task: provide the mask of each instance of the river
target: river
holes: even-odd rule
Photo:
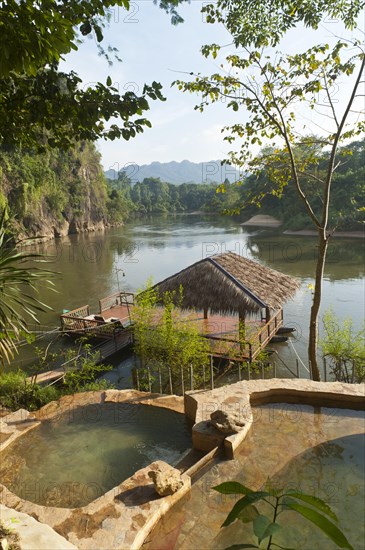
[[[56,327],[59,323],[59,316],[63,309],[71,309],[88,303],[93,311],[97,310],[98,299],[118,290],[118,285],[126,291],[135,291],[142,287],[150,276],[156,282],[209,255],[230,251],[237,253],[300,279],[301,286],[294,298],[284,306],[284,325],[296,328],[295,336],[289,342],[275,345],[281,357],[292,369],[296,361],[296,352],[306,366],[309,316],[316,250],[316,239],[312,237],[282,235],[280,231],[271,229],[267,230],[243,227],[233,218],[208,215],[178,215],[159,215],[137,219],[121,227],[95,233],[87,233],[47,242],[38,247],[39,252],[45,254],[49,262],[49,268],[59,273],[55,280],[58,294],[42,288],[41,300],[53,307],[53,311],[40,316],[41,322],[49,327]],[[364,244],[362,239],[335,238],[330,246],[323,284],[322,313],[332,306],[339,318],[352,317],[356,328],[360,328],[364,312]],[[121,370],[128,362],[122,357],[112,362]],[[301,376],[307,376],[305,368],[300,362]]]

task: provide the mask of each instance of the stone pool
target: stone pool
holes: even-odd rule
[[[46,506],[73,508],[86,505],[130,477],[138,470],[157,460],[161,459],[172,465],[178,462],[184,452],[191,447],[191,424],[182,414],[159,407],[130,403],[95,403],[80,407],[68,409],[51,419],[43,421],[40,425],[17,440],[3,451],[0,462],[0,476],[3,484],[14,493],[23,499]]]
[[[253,422],[244,442],[236,451],[234,461],[216,461],[212,468],[192,486],[191,493],[178,503],[158,525],[145,550],[189,550],[193,548],[220,550],[236,544],[256,543],[251,524],[236,522],[224,529],[219,528],[238,497],[219,494],[211,488],[224,481],[235,480],[257,491],[269,481],[279,488],[294,488],[322,498],[331,506],[340,519],[340,526],[356,550],[364,550],[365,531],[363,519],[365,512],[364,492],[365,488],[365,415],[363,411],[358,411],[289,404],[271,404],[252,408]],[[333,550],[334,544],[323,536],[310,522],[300,519],[293,513],[286,512],[281,521],[286,527],[284,537],[276,539],[279,545],[300,550],[312,550],[317,547],[323,550]]]
[[[42,408],[33,420],[25,415],[19,424],[19,412],[0,421],[0,431],[6,439],[0,443],[0,449],[8,450],[38,428],[39,421],[54,420],[80,406],[105,403],[142,405],[149,411],[155,406],[184,414],[194,424],[192,431],[193,452],[183,459],[182,488],[174,495],[163,497],[157,496],[148,473],[166,463],[157,461],[139,470],[132,476],[83,507],[71,508],[37,504],[31,501],[29,493],[22,498],[0,483],[0,502],[9,508],[27,514],[47,525],[81,550],[122,550],[143,548],[152,550],[193,549],[219,550],[233,544],[252,541],[251,527],[234,524],[224,531],[219,528],[235,501],[233,496],[222,497],[211,488],[224,480],[237,480],[253,488],[263,487],[268,479],[280,487],[292,486],[326,499],[341,518],[340,526],[356,550],[364,550],[363,509],[364,475],[364,432],[365,384],[356,385],[295,380],[273,379],[238,383],[213,390],[189,392],[185,397],[153,395],[133,390],[112,390],[67,396]],[[284,524],[290,527],[282,546],[289,544],[299,550],[333,550],[332,546],[308,522],[296,523],[296,518],[288,516]],[[207,423],[211,413],[218,409],[238,414],[245,424],[239,433],[224,438]],[[103,449],[106,431],[102,429],[92,445],[95,451]],[[216,457],[216,442],[222,443],[228,460]],[[176,437],[169,421],[166,429],[174,441]],[[186,468],[188,457],[199,460]],[[172,447],[171,452],[181,454],[181,449]],[[202,460],[196,457],[212,449]],[[162,444],[166,453],[166,439]],[[150,436],[145,430],[143,438]],[[72,455],[67,460],[75,462]],[[171,460],[166,454],[162,459]],[[205,463],[214,456],[213,462]]]

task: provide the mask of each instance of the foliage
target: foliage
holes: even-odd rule
[[[16,372],[0,373],[0,405],[11,410],[17,410],[21,408],[29,410],[36,410],[51,401],[58,399],[61,394],[58,388],[54,386],[43,387],[35,383],[28,381],[26,373],[20,370]]]
[[[332,196],[329,214],[329,230],[361,230],[364,216],[361,210],[365,194],[365,166],[364,162],[365,148],[365,140],[353,142],[339,149],[339,158],[343,164],[335,171],[332,187]],[[287,185],[278,197],[279,193],[274,194],[270,177],[271,167],[264,167],[259,176],[249,175],[245,180],[240,188],[239,203],[245,216],[252,216],[259,212],[269,214],[281,220],[285,228],[300,229],[311,227],[311,222],[307,215],[303,203],[298,201],[296,190],[292,185]],[[303,178],[302,184],[306,194],[311,193],[314,209],[318,212],[321,206],[320,188],[309,178]],[[322,171],[329,155],[324,152],[323,157],[316,166],[310,166],[312,173]],[[271,153],[274,153],[274,148],[271,148]]]
[[[46,355],[44,351],[39,349],[38,354],[42,362],[31,369],[33,374],[30,378],[28,374],[21,370],[14,372],[4,372],[0,373],[0,405],[11,410],[17,410],[20,408],[24,408],[28,410],[36,410],[51,401],[58,400],[61,396],[80,392],[105,390],[114,387],[109,382],[103,379],[98,380],[101,374],[112,369],[111,365],[97,364],[96,356],[91,352],[76,360],[72,361],[69,356],[73,356],[73,351],[68,351],[64,357],[69,359],[62,384],[45,386],[37,383],[37,375],[44,368],[47,363],[43,362],[42,359],[49,361],[48,366],[57,359],[57,355],[53,354]],[[89,346],[85,345],[83,349],[87,350]]]
[[[108,180],[108,184],[109,188],[119,193],[118,197],[123,197],[126,202],[130,202],[129,211],[135,210],[140,213],[154,213],[189,212],[202,210],[208,212],[221,212],[234,206],[240,198],[239,189],[235,186],[227,183],[226,194],[216,194],[216,184],[204,184],[184,183],[180,185],[176,185],[166,182],[161,181],[160,178],[145,178],[142,182],[138,182],[132,186],[131,180],[124,172],[120,172],[117,180]],[[117,199],[117,194],[113,196]]]
[[[97,361],[97,353],[88,351],[88,346],[84,346],[86,353],[86,355],[68,363],[67,369],[63,381],[63,390],[66,394],[84,391],[90,391],[106,389],[113,387],[106,380],[96,381],[97,377],[103,373],[112,370],[112,365],[98,364]]]
[[[103,138],[112,140],[118,138],[128,139],[152,125],[142,114],[149,109],[148,100],[164,100],[159,82],[144,86],[141,96],[129,91],[122,96],[108,76],[106,83],[98,82],[93,86],[83,86],[81,78],[73,71],[66,73],[59,70],[59,63],[71,50],[77,50],[81,37],[94,34],[99,52],[111,65],[113,56],[119,60],[117,48],[101,46],[104,39],[103,31],[114,10],[131,8],[129,0],[70,0],[64,3],[53,0],[25,0],[21,2],[6,0],[2,3],[0,14],[0,42],[2,54],[0,65],[0,142],[15,145],[24,145],[42,151],[47,147],[69,147],[76,141]],[[173,24],[183,21],[175,9],[182,0],[160,0],[155,2],[161,8],[171,14]],[[121,123],[108,124],[112,118],[119,119]]]
[[[32,252],[20,251],[16,248],[16,244],[8,233],[9,220],[5,220],[6,212],[4,209],[0,221],[0,358],[1,362],[10,361],[17,349],[17,343],[22,336],[28,333],[27,324],[30,320],[38,322],[37,313],[51,308],[42,303],[38,297],[39,291],[35,284],[41,281],[49,288],[54,285],[50,280],[52,273],[39,267],[42,260],[41,256]]]
[[[201,336],[198,329],[192,321],[191,316],[186,315],[182,316],[180,308],[183,296],[183,289],[181,288],[179,293],[167,292],[160,297],[149,280],[144,290],[138,293],[136,306],[133,311],[134,323],[134,350],[141,362],[141,373],[150,375],[150,368],[155,369],[159,366],[166,371],[170,371],[174,388],[181,385],[181,376],[187,377],[191,367],[193,372],[194,385],[198,386],[202,381],[203,366],[208,364],[209,342]]]
[[[317,527],[338,547],[354,550],[341,530],[337,527],[338,519],[330,507],[320,498],[292,490],[285,491],[269,487],[259,491],[254,491],[237,482],[225,482],[212,488],[222,494],[244,495],[238,499],[221,527],[225,527],[237,520],[247,523],[252,522],[254,534],[257,538],[257,544],[240,544],[232,546],[228,550],[238,550],[246,548],[264,548],[268,550],[275,547],[284,550],[292,550],[275,543],[273,539],[278,532],[282,531],[284,527],[277,522],[279,516],[287,511],[294,511],[309,521]],[[260,513],[256,504],[261,501],[267,503],[271,507],[272,517]]]
[[[206,14],[205,16],[208,23],[220,22],[224,24],[233,37],[235,46],[253,46],[257,48],[265,46],[276,46],[284,35],[291,29],[295,28],[299,23],[303,23],[307,28],[318,29],[320,24],[324,19],[341,20],[347,29],[353,29],[356,25],[357,18],[361,13],[365,4],[364,0],[357,0],[350,2],[334,2],[330,0],[322,0],[315,2],[298,2],[294,4],[291,0],[273,0],[269,3],[265,0],[246,1],[238,0],[218,0],[217,2],[204,4],[202,11]]]
[[[119,171],[117,179],[107,179],[108,200],[107,205],[109,221],[123,221],[129,217],[136,209],[136,205],[133,203],[131,195],[131,181],[124,171]]]
[[[360,383],[365,381],[365,324],[359,331],[355,331],[352,319],[348,318],[341,323],[334,313],[331,307],[323,316],[324,337],[320,342],[322,349],[323,355],[329,362],[329,366],[332,373],[337,381],[349,383]]]
[[[8,206],[13,231],[17,234],[42,236],[45,227],[53,230],[56,236],[69,225],[71,232],[87,223],[92,224],[120,223],[126,220],[134,206],[122,196],[115,197],[107,186],[100,161],[100,155],[92,143],[83,142],[66,151],[54,149],[35,156],[31,152],[19,149],[15,150],[0,149],[0,191]]]
[[[40,236],[44,227],[51,227],[57,236],[67,222],[81,226],[86,220],[90,223],[118,224],[123,223],[136,213],[166,213],[198,211],[224,213],[237,213],[242,206],[242,215],[246,218],[258,212],[268,213],[281,219],[286,227],[297,229],[307,228],[309,222],[303,204],[297,201],[296,190],[290,184],[284,188],[281,198],[271,194],[270,171],[263,169],[259,177],[248,175],[241,186],[225,183],[225,193],[216,193],[216,184],[190,184],[174,185],[155,178],[147,178],[133,185],[130,179],[124,172],[120,172],[117,179],[105,181],[100,162],[100,156],[92,143],[81,143],[66,151],[54,149],[39,155],[33,155],[26,151],[9,151],[3,147],[0,151],[0,204],[8,207],[13,231],[18,234]],[[364,141],[358,141],[341,148],[343,163],[335,173],[330,214],[330,227],[340,229],[359,229],[364,214],[361,210],[365,189]],[[318,193],[313,197],[317,209],[321,203]],[[306,189],[312,184],[309,180],[303,184]],[[260,194],[260,210],[256,200]]]
[[[187,82],[179,80],[175,82],[180,90],[199,94],[202,100],[195,108],[203,112],[207,106],[225,98],[227,107],[235,112],[244,111],[246,121],[224,128],[228,143],[240,142],[239,149],[230,153],[227,163],[236,165],[259,179],[265,172],[269,184],[266,193],[281,197],[286,186],[293,186],[298,199],[302,204],[306,215],[318,232],[318,248],[313,299],[310,317],[308,354],[314,380],[320,379],[317,357],[318,331],[318,316],[321,302],[322,280],[330,234],[331,193],[335,171],[344,164],[339,148],[344,141],[360,135],[365,128],[363,104],[360,91],[365,63],[363,42],[351,36],[336,40],[332,45],[320,43],[303,52],[288,55],[264,49],[268,45],[275,45],[286,32],[301,22],[316,29],[324,14],[336,14],[349,29],[356,25],[356,16],[364,5],[362,0],[350,6],[344,3],[333,5],[329,2],[304,4],[294,8],[286,1],[278,14],[271,6],[255,11],[264,4],[259,0],[254,2],[219,0],[217,4],[204,8],[208,15],[208,22],[221,21],[231,33],[236,49],[222,60],[221,71],[208,76],[190,74],[195,78]],[[313,114],[325,120],[326,128],[321,127],[324,136],[308,135],[305,119],[313,120]],[[341,79],[349,83],[348,95],[337,104],[332,95],[334,87]],[[216,44],[202,46],[202,55],[217,59],[221,48]],[[251,196],[251,202],[259,203],[263,195],[260,189]],[[270,143],[257,157],[252,150],[255,144],[262,146]]]
[[[6,527],[0,520],[0,546],[1,550],[21,550],[20,542],[20,538],[17,532],[13,529]]]

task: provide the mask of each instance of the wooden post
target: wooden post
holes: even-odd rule
[[[208,319],[208,309],[206,308],[204,308],[204,319]]]
[[[250,362],[247,362],[248,372],[248,380],[250,380]]]
[[[137,389],[139,392],[140,388],[139,374],[139,370],[137,367],[136,369],[136,381]]]
[[[252,349],[252,345],[249,341],[249,362],[252,362],[253,356]]]
[[[266,307],[265,310],[266,320],[266,322],[267,324],[270,320],[271,316],[271,312],[269,307]]]
[[[246,331],[245,320],[245,316],[241,316],[241,314],[239,314],[239,323],[238,332],[240,351],[241,355],[243,355],[246,341]]]
[[[169,366],[168,368],[169,380],[170,393],[172,396],[173,392],[172,377],[171,371],[171,369]]]
[[[243,340],[245,340],[246,336],[246,332],[245,317],[240,314],[239,317],[239,337],[240,341]]]
[[[327,379],[327,370],[326,359],[327,358],[323,357],[323,361],[324,375],[324,380],[326,383]]]
[[[210,359],[210,382],[211,390],[215,389],[214,388],[214,380],[213,363],[213,357],[211,354]]]
[[[181,380],[182,394],[184,397],[185,391],[184,380],[184,376],[183,367],[182,366],[180,367],[181,373]]]
[[[151,377],[150,368],[148,365],[147,369],[148,383],[148,387],[150,394],[151,392]]]
[[[238,366],[238,380],[241,381],[241,364],[239,361]]]
[[[159,386],[160,394],[162,394],[162,382],[161,369],[162,368],[158,367],[158,372],[159,382]]]

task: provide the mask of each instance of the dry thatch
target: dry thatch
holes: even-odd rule
[[[237,313],[242,317],[259,312],[263,308],[268,307],[275,310],[281,307],[283,303],[294,295],[299,286],[299,282],[291,277],[230,252],[201,260],[176,274],[156,284],[155,287],[161,295],[167,291],[178,291],[181,284],[183,288],[183,307],[187,309],[195,309],[199,310],[210,309],[211,313],[220,314],[232,314]]]

